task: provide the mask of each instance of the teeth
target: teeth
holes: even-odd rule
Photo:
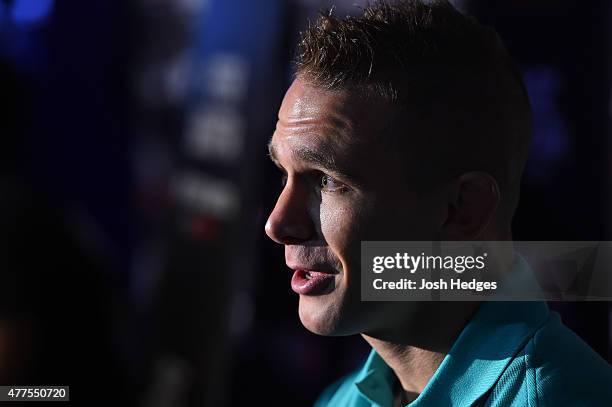
[[[306,272],[305,277],[306,275],[306,278],[310,280],[311,279],[311,275],[310,272]]]

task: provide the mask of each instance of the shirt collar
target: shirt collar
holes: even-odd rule
[[[415,407],[434,405],[451,405],[455,403],[462,405],[471,405],[491,389],[514,357],[542,324],[547,320],[549,312],[545,303],[540,301],[530,302],[510,302],[488,301],[482,303],[477,312],[461,333],[419,397],[408,406]],[[356,385],[360,393],[374,405],[383,406],[391,406],[393,401],[393,389],[396,378],[391,369],[373,349],[362,369],[357,376]],[[515,267],[516,276],[529,279],[534,277],[523,257],[517,256]]]
[[[373,348],[366,362],[357,377],[355,383],[360,393],[374,405],[383,406],[391,406],[393,402],[395,376],[392,370]]]

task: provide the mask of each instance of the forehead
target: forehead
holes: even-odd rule
[[[330,146],[345,147],[360,145],[369,145],[377,142],[389,123],[392,110],[390,106],[380,101],[374,102],[365,98],[361,92],[346,90],[326,90],[308,84],[297,78],[287,92],[284,98],[278,114],[277,128],[273,138],[288,137],[294,138],[299,135],[302,142],[310,142],[317,141]]]

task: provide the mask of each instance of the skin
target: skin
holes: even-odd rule
[[[500,196],[496,181],[489,174],[474,172],[460,175],[449,180],[431,182],[426,190],[410,186],[406,170],[427,178],[420,161],[408,166],[397,151],[384,142],[391,129],[405,129],[409,138],[420,135],[419,123],[409,121],[384,101],[368,100],[351,90],[330,91],[317,88],[298,78],[287,91],[279,112],[277,126],[269,145],[271,158],[284,175],[284,187],[265,226],[267,236],[285,247],[285,262],[290,269],[311,269],[334,273],[334,284],[326,291],[317,295],[299,295],[299,316],[304,326],[312,332],[323,335],[345,335],[360,334],[368,341],[395,372],[408,400],[415,398],[423,389],[478,305],[474,303],[442,303],[360,302],[360,245],[362,240],[471,240],[475,238],[501,240],[509,238],[509,226],[500,228],[501,222],[495,218]]]

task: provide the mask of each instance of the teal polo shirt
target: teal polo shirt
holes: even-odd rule
[[[562,324],[558,314],[550,311],[544,302],[490,302],[482,303],[475,315],[463,330],[419,397],[407,406],[414,407],[435,406],[612,406],[612,368],[574,333]],[[393,391],[397,379],[391,369],[373,349],[363,367],[334,384],[324,391],[314,406],[353,407],[391,407],[393,403]]]

